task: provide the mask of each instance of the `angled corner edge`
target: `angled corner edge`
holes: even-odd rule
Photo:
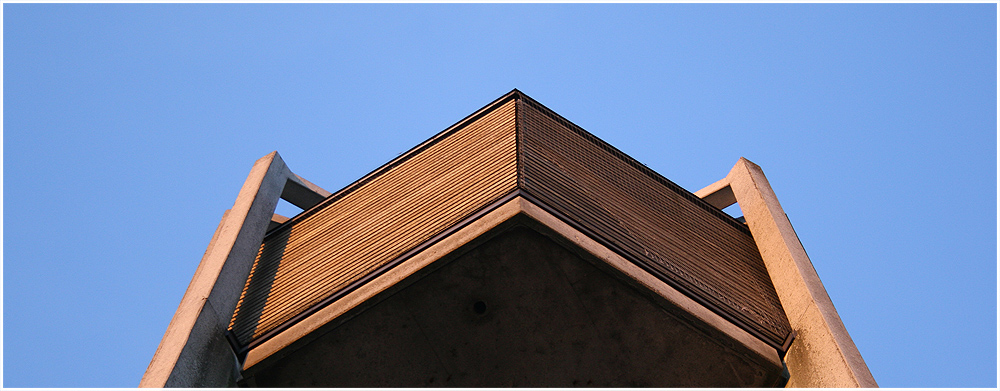
[[[700,320],[735,339],[754,352],[778,367],[781,367],[781,361],[774,348],[718,315],[588,236],[521,196],[517,195],[394,267],[332,303],[296,323],[250,350],[245,359],[243,369],[248,370],[257,365],[294,343],[413,274],[517,215],[525,215],[548,228],[597,258],[605,262]]]
[[[737,202],[727,175],[727,177],[707,186],[693,194],[715,207],[721,210]]]
[[[347,312],[465,244],[518,214],[521,209],[521,197],[514,197],[456,231],[413,255],[408,259],[328,305],[320,309],[251,349],[244,360],[243,370],[247,370]]]
[[[140,381],[139,387],[196,387],[203,386],[222,387],[234,385],[239,372],[238,363],[224,335],[266,231],[272,220],[278,202],[290,182],[320,194],[325,191],[292,173],[275,150],[255,162],[232,207],[223,216],[145,373]]]
[[[741,157],[724,179],[699,191],[697,195],[707,197],[719,194],[719,190],[729,190],[739,205],[766,267],[787,317],[797,336],[785,357],[790,376],[788,387],[856,387],[873,388],[878,386],[840,318],[788,218],[759,166]]]

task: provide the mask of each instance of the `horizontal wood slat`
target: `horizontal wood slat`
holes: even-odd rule
[[[293,221],[291,226],[265,238],[230,326],[237,340],[245,345],[344,287],[515,189],[516,175],[514,104],[512,99],[440,140],[303,219]]]
[[[285,325],[346,287],[506,195],[519,189],[609,244],[625,256],[656,271],[668,283],[772,345],[781,347],[791,330],[749,230],[740,223],[529,98],[515,91],[296,217],[265,238],[229,327],[238,344],[245,346],[267,338],[259,338]]]
[[[522,99],[519,103],[521,186],[524,191],[606,240],[635,259],[644,261],[667,276],[671,281],[730,316],[741,320],[767,339],[772,345],[781,346],[791,330],[752,237],[747,230],[737,226],[695,202],[678,187],[667,186],[619,155],[617,151],[533,101]]]

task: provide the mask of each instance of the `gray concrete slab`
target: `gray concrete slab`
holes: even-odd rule
[[[791,376],[787,387],[878,387],[861,355],[846,329],[790,222],[760,167],[745,158],[741,158],[726,177],[696,193],[700,196],[709,197],[724,189],[729,189],[737,200],[763,259],[790,323],[798,335],[784,358]]]
[[[224,216],[149,366],[140,383],[140,387],[223,387],[235,385],[239,373],[239,365],[225,337],[225,333],[263,238],[272,220],[277,203],[290,182],[298,187],[291,192],[300,195],[316,186],[306,183],[290,171],[277,153],[273,152],[255,162],[233,206]],[[312,198],[320,198],[322,194],[316,193]]]

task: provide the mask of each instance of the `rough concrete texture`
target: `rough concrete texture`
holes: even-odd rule
[[[149,366],[140,383],[140,387],[193,387],[198,386],[221,387],[233,385],[237,380],[239,366],[224,337],[225,332],[278,201],[290,182],[297,187],[291,192],[297,194],[303,193],[315,185],[305,183],[291,172],[275,151],[255,162],[231,210],[225,214]]]
[[[695,194],[708,199],[717,193],[732,192],[740,206],[792,327],[798,333],[785,358],[790,375],[787,387],[877,387],[877,384],[843,324],[820,279],[760,167],[742,157],[724,179],[709,186]]]
[[[216,332],[220,328],[224,330],[227,324],[220,325],[217,318],[210,315],[215,311],[211,307],[211,302],[206,300],[205,309],[198,318],[185,346],[165,383],[162,387],[235,387],[240,377],[238,361],[224,335]]]
[[[618,386],[757,387],[775,385],[782,369],[730,340],[721,341],[702,330],[707,326],[694,324],[672,313],[678,309],[662,305],[649,293],[636,288],[534,230],[519,226],[458,252],[455,258],[445,259],[428,273],[406,279],[394,293],[376,298],[382,300],[344,315],[347,320],[331,329],[321,329],[311,342],[247,372],[246,385],[267,387],[492,386]]]

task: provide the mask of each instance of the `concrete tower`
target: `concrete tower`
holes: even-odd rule
[[[266,387],[487,386],[877,387],[760,168],[742,157],[724,179],[692,194],[518,91],[514,90],[350,185],[332,194],[292,173],[275,152],[256,162],[233,207],[224,216],[139,386],[262,386]],[[291,219],[273,214],[279,197],[304,209]],[[745,219],[735,220],[720,209],[738,202]]]

